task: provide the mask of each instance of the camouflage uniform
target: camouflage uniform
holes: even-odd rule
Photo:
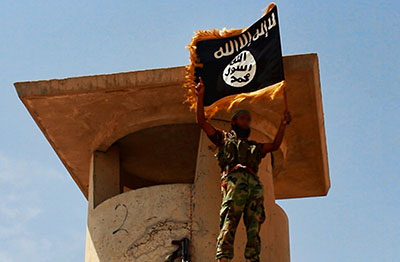
[[[219,226],[220,230],[216,245],[217,249],[216,255],[216,259],[224,257],[232,259],[234,254],[234,239],[237,226],[243,212],[243,218],[247,234],[247,241],[244,255],[248,261],[260,261],[259,257],[261,246],[259,234],[261,224],[265,221],[264,198],[264,191],[263,186],[257,174],[258,166],[265,154],[261,154],[262,143],[250,140],[237,139],[234,131],[227,132],[218,128],[215,136],[209,136],[212,142],[218,146],[219,150],[215,155],[223,172],[221,178],[221,188],[222,200],[220,212],[220,221]],[[234,171],[226,172],[227,168]]]

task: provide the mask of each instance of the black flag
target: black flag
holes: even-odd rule
[[[198,77],[201,76],[206,87],[204,99],[204,105],[209,106],[221,98],[232,95],[242,93],[248,93],[259,90],[280,82],[284,80],[281,45],[280,38],[277,7],[275,6],[256,22],[238,35],[222,38],[217,38],[198,41],[196,45],[196,54],[202,67],[195,67],[195,72],[196,82],[198,82]]]

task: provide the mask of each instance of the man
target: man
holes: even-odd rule
[[[265,221],[264,198],[264,194],[263,186],[257,174],[258,166],[267,153],[277,150],[280,146],[284,135],[286,125],[290,123],[291,117],[289,112],[285,111],[278,131],[272,143],[261,143],[248,139],[250,132],[250,128],[251,116],[249,111],[242,109],[235,112],[232,117],[231,124],[232,128],[229,132],[215,127],[206,120],[204,114],[204,95],[205,87],[201,77],[196,87],[197,101],[197,122],[214,144],[218,146],[219,150],[215,155],[221,168],[221,188],[222,200],[220,212],[220,231],[217,240],[217,246],[216,259],[221,262],[228,261],[233,258],[234,240],[236,229],[241,217],[242,213],[247,235],[247,241],[244,254],[247,261],[260,262],[260,257],[261,246],[259,234],[261,224]]]

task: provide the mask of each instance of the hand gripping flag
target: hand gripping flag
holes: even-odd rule
[[[270,3],[263,17],[249,27],[241,29],[224,29],[220,31],[216,29],[196,31],[191,43],[185,47],[189,48],[191,64],[186,67],[185,81],[183,86],[187,89],[185,102],[190,103],[190,109],[195,109],[197,99],[195,93],[195,86],[201,76],[205,86],[204,102],[206,118],[210,118],[218,111],[222,109],[230,110],[236,104],[249,97],[251,103],[262,98],[274,99],[275,95],[285,86],[277,9],[276,4]]]

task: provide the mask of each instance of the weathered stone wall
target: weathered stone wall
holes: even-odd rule
[[[89,208],[87,232],[85,262],[124,262],[133,261],[137,262],[164,261],[165,257],[173,252],[177,247],[171,244],[171,240],[178,240],[184,237],[189,237],[191,225],[190,212],[191,192],[192,184],[170,184],[166,185],[158,185],[129,191],[111,198],[101,203],[94,209]]]

